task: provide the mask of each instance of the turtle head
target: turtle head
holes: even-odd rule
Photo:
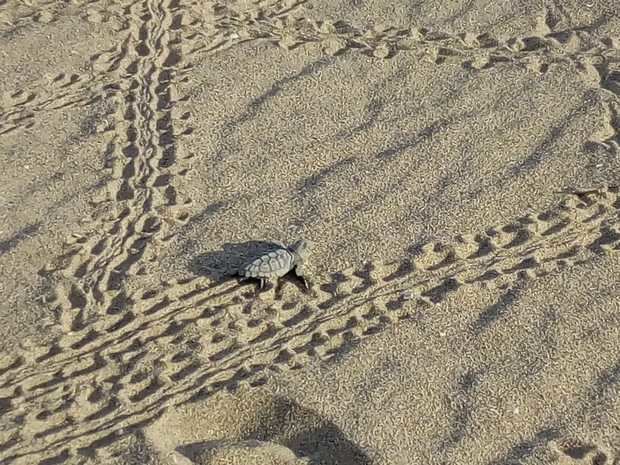
[[[289,250],[294,253],[299,260],[305,260],[308,256],[313,245],[314,244],[310,241],[302,239],[299,240],[289,247]]]

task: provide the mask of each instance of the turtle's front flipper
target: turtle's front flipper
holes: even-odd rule
[[[295,268],[294,270],[295,274],[303,283],[306,290],[306,291],[310,291],[310,287],[307,280],[304,275],[304,271],[303,266],[302,264],[298,264]]]

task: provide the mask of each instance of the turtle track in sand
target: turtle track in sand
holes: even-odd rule
[[[69,71],[48,76],[32,83],[27,87],[7,92],[0,96],[0,135],[9,134],[19,130],[33,128],[38,118],[48,115],[56,110],[77,107],[85,107],[127,90],[129,85],[121,74],[121,63],[131,44],[131,20],[135,15],[133,9],[139,6],[141,2],[137,0],[127,4],[123,8],[124,15],[117,31],[123,38],[119,43],[110,49],[93,54],[88,60],[90,69],[88,73]],[[21,15],[15,20],[15,27],[30,20],[37,22],[37,16],[48,18],[54,16],[54,10],[58,2],[41,2],[28,5],[36,12]],[[0,14],[12,4],[19,2],[7,1],[0,10]]]
[[[605,121],[600,131],[590,142],[603,147],[615,155],[620,153],[619,99],[620,95],[620,45],[618,37],[600,37],[584,28],[553,30],[548,12],[539,18],[540,28],[536,33],[499,40],[486,33],[474,34],[469,32],[453,33],[416,27],[400,28],[387,26],[362,30],[344,21],[323,21],[306,18],[299,13],[308,0],[260,1],[250,9],[238,11],[231,5],[214,2],[202,5],[190,1],[183,13],[177,4],[171,27],[178,33],[179,47],[186,59],[197,59],[248,42],[266,42],[287,50],[318,43],[326,55],[336,55],[348,50],[388,59],[398,53],[412,53],[419,59],[439,65],[457,63],[468,69],[480,71],[504,64],[524,67],[533,72],[545,74],[553,64],[568,63],[573,65],[577,74],[591,85],[610,94],[604,105]],[[86,106],[115,95],[126,95],[131,85],[127,79],[131,75],[121,63],[133,46],[131,31],[137,29],[134,12],[142,2],[134,1],[122,5],[122,14],[108,12],[105,4],[91,14],[97,16],[113,15],[120,23],[119,32],[129,32],[118,45],[90,56],[91,73],[87,74],[65,72],[27,88],[6,93],[0,101],[0,136],[24,128],[32,128],[39,113],[80,105]],[[188,63],[183,66],[177,65],[170,84],[192,71],[193,65]]]
[[[88,226],[91,233],[79,234],[69,240],[67,252],[53,265],[47,267],[46,272],[55,272],[59,266],[65,278],[55,291],[64,297],[65,305],[60,308],[63,326],[67,330],[78,330],[88,318],[96,318],[101,311],[114,315],[123,297],[121,283],[124,276],[141,272],[138,262],[154,258],[148,254],[148,245],[156,241],[165,241],[169,224],[182,223],[188,216],[183,211],[189,202],[181,199],[172,183],[174,176],[184,173],[183,163],[185,158],[180,151],[176,141],[179,135],[191,133],[191,128],[179,129],[177,123],[185,124],[183,115],[179,114],[171,82],[180,59],[180,53],[168,31],[174,20],[178,4],[174,1],[162,3],[147,1],[132,8],[134,17],[143,19],[143,23],[132,27],[119,63],[126,78],[127,91],[122,95],[117,95],[116,128],[106,147],[106,155],[110,162],[112,180],[106,187],[104,198],[97,199],[105,214]]]
[[[232,390],[265,384],[271,374],[302,367],[314,359],[330,360],[353,342],[378,333],[389,326],[427,312],[450,296],[477,286],[505,289],[520,281],[535,279],[561,269],[590,261],[601,254],[614,254],[620,252],[620,195],[617,186],[573,195],[551,210],[518,218],[510,224],[498,225],[476,235],[459,237],[450,243],[428,243],[416,258],[386,264],[370,263],[331,274],[330,279],[315,283],[313,296],[301,295],[289,285],[278,300],[269,292],[257,298],[252,286],[243,286],[234,281],[215,283],[203,277],[170,283],[163,289],[141,290],[128,297],[125,308],[58,338],[52,346],[33,347],[29,352],[3,359],[0,371],[0,394],[8,427],[2,431],[2,453],[9,463],[31,463],[33,453],[62,460],[92,455],[128,433],[157,419],[167,408],[206,398],[222,389]]]

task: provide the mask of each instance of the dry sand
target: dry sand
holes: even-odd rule
[[[619,0],[457,1],[314,0],[202,2],[198,0],[84,1],[0,0],[0,465],[107,464],[476,464],[620,464],[620,4]],[[293,278],[258,295],[253,286],[228,279],[231,270],[275,240],[292,242],[301,236],[316,243],[308,267],[313,290],[305,294]]]

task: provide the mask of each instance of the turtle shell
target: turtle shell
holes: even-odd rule
[[[241,274],[246,277],[251,278],[275,278],[283,276],[291,270],[294,264],[294,257],[292,253],[285,249],[279,249],[265,254],[255,259],[246,265],[241,270]]]

